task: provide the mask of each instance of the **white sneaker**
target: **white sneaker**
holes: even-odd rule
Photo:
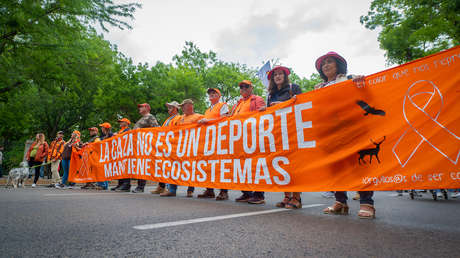
[[[443,193],[441,192],[437,192],[437,197],[439,198],[443,198]]]
[[[35,182],[33,185],[32,183],[32,188],[35,188],[36,186]]]
[[[458,193],[452,193],[451,198],[455,198],[460,197],[460,192],[456,192]]]

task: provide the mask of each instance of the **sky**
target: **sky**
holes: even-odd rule
[[[230,62],[237,62],[258,69],[268,60],[279,59],[279,64],[292,68],[294,72],[302,77],[307,77],[316,72],[314,64],[318,57],[330,51],[336,51],[348,61],[348,73],[353,74],[369,75],[387,69],[383,50],[379,49],[378,32],[366,29],[359,21],[360,15],[367,15],[371,0],[288,0],[282,1],[262,0],[234,0],[230,1],[212,0],[171,0],[163,1],[147,0],[141,1],[119,0],[115,3],[130,2],[139,2],[143,6],[134,13],[135,19],[129,21],[133,30],[121,30],[112,27],[108,33],[104,33],[105,38],[118,46],[118,50],[133,59],[135,63],[148,63],[153,66],[157,61],[170,63],[174,55],[179,54],[184,47],[186,41],[192,41],[204,52],[211,51],[216,52],[219,59]]]

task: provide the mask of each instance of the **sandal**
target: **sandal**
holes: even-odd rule
[[[346,215],[348,214],[349,208],[346,204],[336,201],[334,205],[326,208],[322,211],[326,214]]]
[[[302,205],[301,198],[298,199],[294,197],[292,197],[289,203],[286,204],[285,208],[290,209],[298,209],[302,208]],[[295,204],[294,201],[297,201],[298,203],[299,204]]]
[[[375,209],[373,205],[367,204],[361,204],[360,207],[360,211],[359,209],[358,216],[359,218],[368,219],[374,219],[375,217]]]
[[[286,208],[284,207],[291,201],[291,197],[287,196],[285,196],[283,200],[281,201],[283,202],[280,202],[276,203],[276,207],[282,208]]]

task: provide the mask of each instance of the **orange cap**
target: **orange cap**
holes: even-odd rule
[[[79,136],[81,136],[81,133],[77,130],[75,130],[71,133],[74,133],[78,135]]]
[[[210,94],[210,92],[214,91],[215,92],[220,96],[222,96],[220,90],[216,88],[209,88],[207,91],[208,94]]]
[[[136,105],[139,107],[137,108],[141,107],[145,107],[149,110],[151,110],[151,108],[149,104],[147,103],[144,103]]]
[[[129,119],[125,118],[121,118],[123,119],[119,119],[118,122],[125,122],[129,124],[131,123]]]
[[[105,128],[111,128],[111,127],[110,123],[106,122],[103,123],[98,126]]]
[[[244,80],[242,81],[237,85],[241,86],[242,84],[246,84],[252,86],[252,82],[248,80]]]

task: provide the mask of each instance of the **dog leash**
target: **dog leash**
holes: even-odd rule
[[[32,168],[44,166],[53,163],[51,161],[49,162],[38,165],[36,165],[28,168],[32,169],[30,168]]]

